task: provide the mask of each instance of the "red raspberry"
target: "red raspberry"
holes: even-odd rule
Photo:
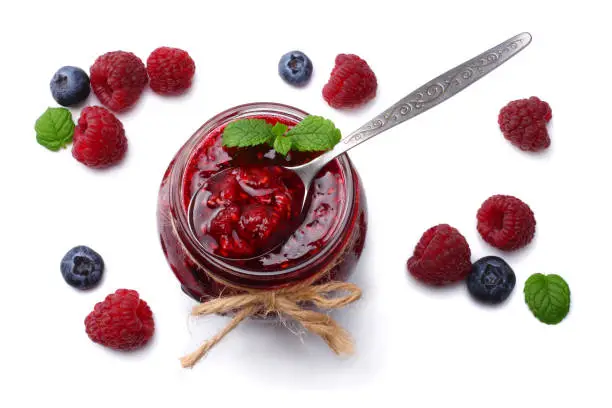
[[[468,243],[458,230],[446,224],[441,224],[426,231],[415,248],[413,256],[408,260],[407,265],[409,272],[416,278],[429,285],[443,285],[464,279],[471,272],[471,252]]]
[[[90,67],[90,76],[91,88],[103,105],[116,112],[124,111],[134,105],[138,100],[148,81],[147,72],[143,62],[136,56],[132,53],[121,51],[116,51],[104,54],[96,59],[95,63]]]
[[[254,244],[265,243],[278,229],[281,219],[280,215],[276,213],[268,206],[260,204],[252,204],[245,208],[239,221],[238,227],[238,232],[241,237]]]
[[[376,95],[377,85],[377,80],[375,75],[366,62],[358,56],[350,54],[339,54],[336,58],[335,65],[328,82],[323,89],[323,96],[329,105],[335,108],[346,108],[358,106],[372,99]]]
[[[229,235],[233,229],[234,225],[239,221],[240,217],[240,209],[235,205],[229,205],[229,206],[220,211],[211,222],[209,231],[211,235],[218,237],[222,235]]]
[[[108,295],[103,302],[97,303],[92,311],[85,320],[86,332],[91,340],[102,345],[113,349],[126,351],[143,347],[152,336],[154,331],[154,322],[150,308],[145,301],[140,299],[138,292],[133,290],[119,289],[113,294]]]
[[[247,257],[253,255],[255,251],[249,243],[241,238],[234,232],[228,235],[224,235],[219,238],[219,246],[220,244],[219,254],[222,256],[229,257],[242,258]]]
[[[238,203],[248,198],[248,196],[241,188],[236,176],[237,169],[234,169],[224,174],[213,178],[212,182],[208,182],[205,188],[211,193],[207,203],[210,208],[215,208],[221,205],[226,205],[232,203]]]
[[[273,196],[274,199],[273,206],[274,211],[280,216],[290,219],[292,216],[292,211],[296,210],[295,206],[300,206],[300,202],[297,200],[294,201],[291,194],[285,186],[282,187],[284,188],[276,190]],[[302,196],[300,194],[300,199]]]
[[[477,228],[483,239],[491,245],[502,250],[509,251],[518,249],[523,247],[530,243],[534,236],[535,232],[536,222],[532,211],[529,206],[519,199],[515,197],[502,195],[495,195],[486,200],[482,205],[477,214],[478,223]]]
[[[83,109],[74,132],[72,154],[75,159],[91,168],[104,168],[119,162],[123,157],[127,149],[127,141],[122,123],[109,111],[103,107],[91,106]]]
[[[195,64],[193,60],[186,51],[177,48],[161,47],[153,51],[147,59],[147,71],[150,78],[150,86],[153,91],[160,94],[179,94],[190,88],[195,71]]]
[[[539,151],[548,148],[551,142],[546,126],[547,122],[552,118],[552,112],[550,106],[545,102],[536,97],[531,97],[528,99],[524,99],[512,101],[501,110],[498,117],[498,122],[504,137],[517,147],[525,151]]]
[[[279,184],[280,180],[278,176],[280,168],[276,167],[252,167],[240,167],[238,175],[238,180],[247,186],[254,189],[266,189]]]

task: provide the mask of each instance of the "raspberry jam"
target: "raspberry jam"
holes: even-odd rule
[[[297,221],[300,217],[302,199],[304,194],[304,187],[297,174],[278,166],[257,167],[253,165],[236,167],[218,173],[206,180],[203,186],[193,196],[190,203],[189,219],[192,223],[191,227],[205,249],[220,256],[232,258],[247,259],[267,252],[285,241],[298,226]],[[259,155],[265,156],[262,150],[268,150],[270,157],[275,157],[275,151],[268,148],[252,148],[247,151],[256,162]],[[214,137],[215,144],[219,144],[220,138]],[[200,161],[194,165],[199,166]],[[196,167],[194,174],[198,172]]]
[[[280,122],[292,127],[308,114],[302,111],[280,104],[262,103],[238,106],[215,116],[200,128],[175,156],[163,177],[158,200],[158,227],[163,251],[173,271],[187,294],[199,301],[248,289],[273,289],[311,279],[317,283],[333,280],[347,280],[363,249],[366,231],[366,205],[359,177],[347,156],[343,155],[331,162],[316,176],[307,207],[299,219],[304,187],[295,174],[277,166],[283,164],[301,164],[313,159],[317,154],[292,152],[285,156],[279,155],[267,146],[244,148],[224,148],[220,140],[224,127],[234,120],[246,118],[264,119],[272,124]],[[272,241],[275,245],[272,251],[259,255]]]

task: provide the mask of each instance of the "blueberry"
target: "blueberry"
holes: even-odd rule
[[[68,106],[75,105],[83,101],[89,96],[90,90],[90,81],[88,75],[80,68],[69,66],[64,66],[55,73],[50,83],[50,87],[53,98],[62,106]]]
[[[487,256],[475,262],[472,267],[471,271],[467,278],[467,284],[469,292],[476,300],[487,303],[496,304],[503,302],[511,293],[516,283],[516,277],[510,266],[501,258],[494,256]]]
[[[96,252],[90,248],[85,246],[77,246],[68,251],[61,261],[60,269],[63,277],[68,284],[78,289],[88,289],[97,285],[102,277],[104,269],[104,263],[102,257]]]
[[[299,51],[292,51],[282,56],[278,65],[279,74],[287,83],[299,86],[306,84],[312,75],[313,67],[311,60],[303,53]]]

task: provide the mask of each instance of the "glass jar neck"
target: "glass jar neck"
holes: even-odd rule
[[[209,253],[204,249],[190,227],[187,210],[184,204],[184,179],[188,165],[193,154],[204,138],[214,131],[237,119],[267,116],[279,117],[297,123],[307,116],[306,112],[286,105],[271,103],[256,103],[238,106],[227,110],[215,116],[198,129],[185,144],[176,158],[170,177],[170,212],[175,232],[190,258],[213,279],[225,285],[248,289],[266,289],[296,283],[310,278],[320,272],[321,270],[342,244],[342,234],[353,210],[354,202],[354,177],[351,164],[347,156],[340,156],[336,160],[344,176],[346,192],[346,199],[340,215],[341,219],[326,245],[321,251],[304,262],[288,268],[265,272],[243,269]]]

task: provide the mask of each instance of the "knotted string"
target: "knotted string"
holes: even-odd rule
[[[234,316],[227,326],[214,336],[205,342],[195,351],[181,358],[182,367],[193,367],[213,347],[218,343],[241,322],[248,317],[260,314],[266,315],[272,313],[284,314],[299,322],[306,329],[320,336],[336,354],[349,354],[353,352],[353,346],[351,338],[348,332],[340,326],[328,315],[319,311],[308,309],[303,306],[313,305],[320,310],[338,309],[356,301],[361,297],[361,288],[351,283],[333,281],[328,283],[317,285],[298,285],[274,291],[262,291],[217,298],[193,307],[191,314],[195,316],[201,316],[219,313],[235,312]]]

